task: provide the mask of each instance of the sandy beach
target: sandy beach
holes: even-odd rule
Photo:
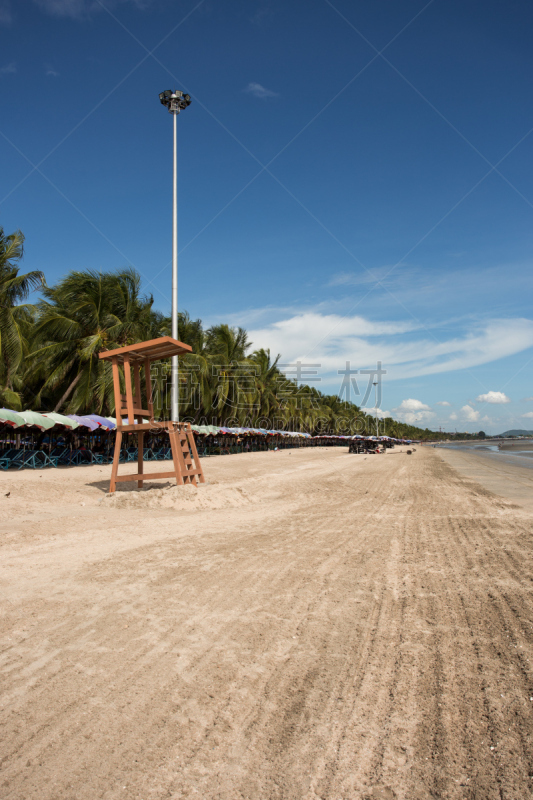
[[[174,487],[167,480],[142,493],[123,486],[113,498],[106,495],[111,467],[97,466],[0,473],[2,694],[0,795],[2,800],[189,799],[222,800],[429,800],[525,800],[533,789],[533,538],[532,471],[488,465],[476,455],[418,447],[410,457],[402,447],[380,456],[349,455],[344,448],[291,450],[205,458],[206,487]]]

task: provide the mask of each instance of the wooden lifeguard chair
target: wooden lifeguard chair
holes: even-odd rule
[[[200,464],[191,424],[171,421],[154,421],[151,373],[151,362],[192,351],[191,347],[168,336],[113,350],[101,352],[98,358],[111,361],[112,365],[115,402],[115,411],[117,422],[114,456],[109,492],[115,492],[116,482],[135,481],[140,489],[143,485],[143,481],[174,477],[178,485],[204,483],[205,479]],[[174,470],[166,472],[144,473],[144,433],[150,431],[163,431],[168,431]],[[138,439],[137,473],[118,476],[118,470],[123,433],[135,433]],[[141,370],[144,366],[147,395],[147,407],[143,408],[141,400]],[[120,366],[123,367],[126,393],[122,395],[120,383]],[[143,418],[148,418],[150,422],[143,422]]]

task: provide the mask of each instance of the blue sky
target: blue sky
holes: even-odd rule
[[[192,104],[179,118],[179,306],[208,324],[225,321],[246,326],[254,345],[268,347],[286,363],[319,364],[317,388],[332,393],[340,388],[339,370],[375,367],[379,359],[385,370],[382,410],[400,419],[435,428],[499,432],[512,427],[533,428],[533,318],[532,309],[533,184],[532,7],[523,1],[472,3],[456,0],[355,2],[351,0],[239,0],[171,0],[0,0],[0,86],[3,112],[0,122],[0,223],[7,232],[20,228],[26,236],[25,269],[42,269],[51,284],[71,269],[136,267],[159,309],[170,310],[172,120],[158,100],[160,90],[180,88],[192,95]],[[366,378],[360,375],[353,401],[361,404]]]

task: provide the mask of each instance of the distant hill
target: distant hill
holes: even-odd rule
[[[504,437],[504,438],[512,436],[533,436],[533,431],[527,430],[516,429],[514,430],[509,430],[503,433],[498,435],[498,437]]]

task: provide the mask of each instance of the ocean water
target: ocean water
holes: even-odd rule
[[[533,469],[533,450],[500,450],[496,444],[468,444],[464,443],[462,444],[448,444],[438,445],[438,447],[449,449],[466,451],[474,454],[496,460],[499,463],[504,463],[516,466],[524,467]]]

